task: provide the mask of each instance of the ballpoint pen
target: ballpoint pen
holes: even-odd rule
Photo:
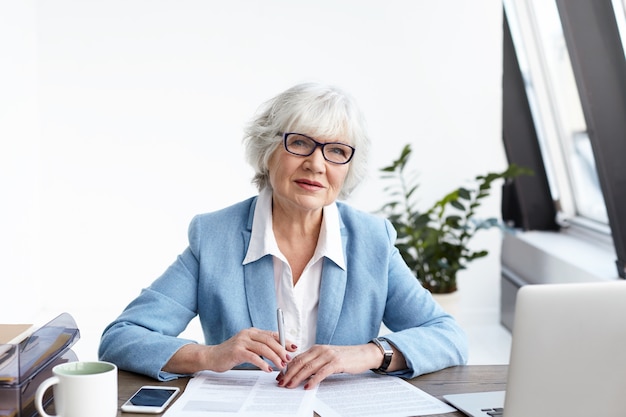
[[[281,345],[285,350],[286,347],[285,335],[284,322],[284,316],[282,310],[283,309],[278,308],[277,311],[277,321],[278,325],[279,341]],[[287,368],[286,364],[285,366],[281,371],[281,373],[285,373],[287,369]]]

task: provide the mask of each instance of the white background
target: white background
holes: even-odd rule
[[[478,174],[505,168],[505,158],[501,142],[502,4],[496,0],[289,1],[111,0],[107,1],[27,0],[0,3],[0,322],[44,322],[65,310],[74,316],[83,335],[76,348],[81,359],[95,359],[100,332],[142,288],[158,277],[186,246],[186,228],[193,214],[218,209],[254,194],[241,146],[242,128],[262,102],[298,82],[316,80],[338,85],[353,94],[364,109],[373,143],[369,177],[348,202],[368,212],[380,208],[384,198],[378,170],[392,161],[407,142],[415,148],[412,163],[420,175],[420,198],[425,206]],[[494,304],[499,300],[480,300],[481,291],[471,291],[472,283],[485,278],[498,285],[500,233],[491,230],[478,238],[476,245],[490,249],[490,257],[479,261],[462,276],[461,287],[465,299]],[[499,216],[500,193],[498,188],[483,208],[484,216]]]

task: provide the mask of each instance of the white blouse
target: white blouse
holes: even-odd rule
[[[328,258],[345,270],[346,268],[340,232],[339,214],[335,202],[323,208],[323,219],[316,249],[313,256],[306,266],[296,285],[293,284],[292,272],[286,258],[279,249],[273,232],[272,221],[272,191],[266,187],[260,193],[256,204],[249,248],[243,262],[244,265],[257,260],[268,254],[273,255],[274,272],[277,306],[283,310],[287,341],[298,346],[296,354],[307,350],[315,344],[320,287],[324,257]]]

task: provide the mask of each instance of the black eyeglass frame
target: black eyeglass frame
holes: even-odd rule
[[[307,135],[295,132],[282,132],[284,149],[289,153],[293,155],[306,157],[312,155],[318,147],[321,147],[323,157],[327,161],[331,163],[339,165],[343,165],[349,163],[353,157],[356,150],[353,146],[340,142],[332,142],[322,143]],[[311,140],[315,145],[309,154],[305,154],[295,153],[289,150],[287,144],[287,138],[291,135],[298,135],[306,138]],[[348,147],[352,151],[350,155],[345,162],[341,162],[333,161],[327,158],[324,151],[326,145],[340,145]],[[279,135],[281,134],[279,131]]]

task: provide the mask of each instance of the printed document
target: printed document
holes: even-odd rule
[[[379,417],[383,415],[387,417],[442,414],[457,410],[398,377],[379,375],[372,372],[356,375],[341,374],[329,376],[316,389],[304,390],[301,386],[294,389],[279,387],[276,381],[277,372],[268,373],[256,370],[232,370],[222,373],[216,373],[208,371],[199,372],[190,380],[184,392],[166,412],[163,417],[203,417],[226,416],[263,417],[275,416],[312,417],[314,412],[323,417]]]
[[[321,417],[390,417],[421,416],[453,412],[457,410],[400,378],[368,372],[363,374],[355,375],[340,374],[327,377],[318,388],[314,409]]]
[[[166,412],[163,417],[188,417],[233,416],[256,417],[284,416],[295,417],[312,417],[316,390],[305,390],[301,387],[290,389],[279,387],[276,380],[277,372],[268,373],[257,370],[232,370],[222,373],[216,373],[208,371],[199,372],[190,380],[184,392]]]

